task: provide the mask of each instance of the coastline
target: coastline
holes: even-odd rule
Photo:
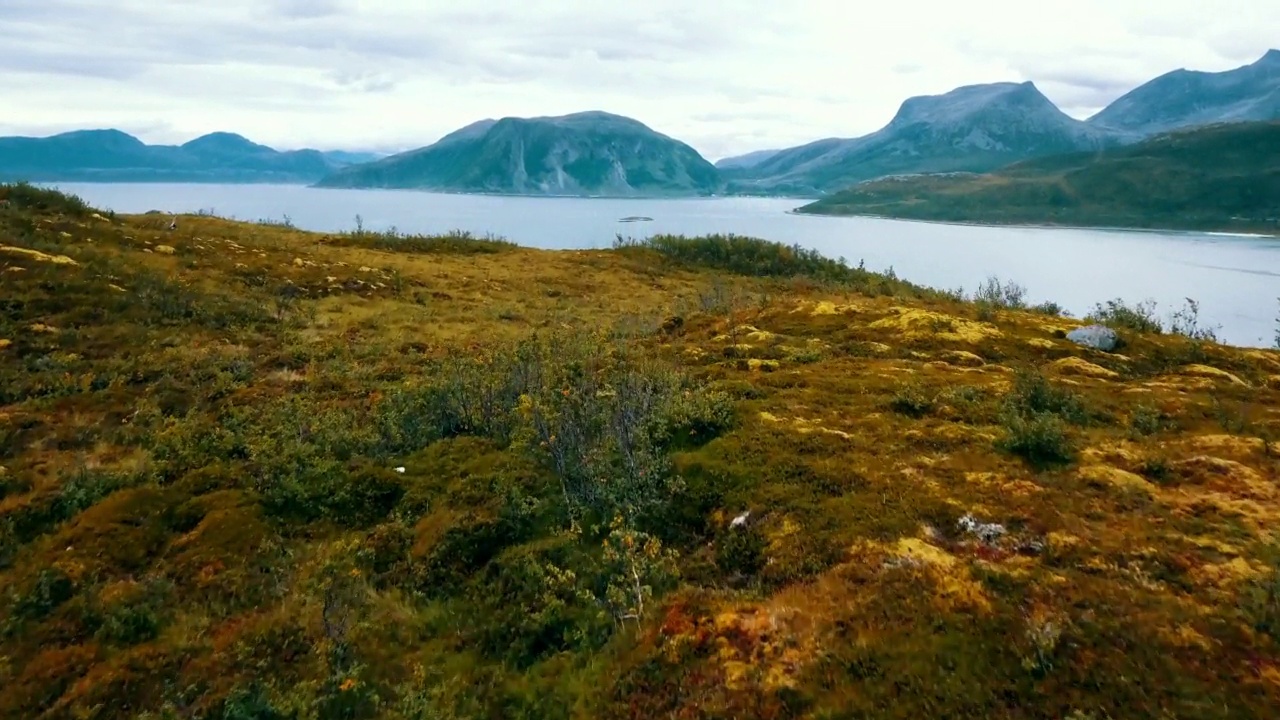
[[[938,225],[995,228],[1014,228],[1044,230],[1085,230],[1107,232],[1202,235],[1273,240],[1280,240],[1280,231],[1274,234],[1219,229],[1205,230],[1184,228],[1134,227],[1099,225],[1081,225],[1046,223],[988,222],[910,218],[876,214],[846,213],[842,214],[802,212],[797,208],[787,211],[787,214],[801,216],[827,218],[863,218]]]

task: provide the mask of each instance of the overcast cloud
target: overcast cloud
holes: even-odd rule
[[[485,117],[549,115],[596,109],[627,115],[691,144],[710,159],[829,137],[862,135],[886,124],[904,98],[975,83],[1031,80],[1068,114],[1084,119],[1137,84],[1178,67],[1215,71],[1246,65],[1280,42],[1280,3],[1275,0],[1078,0],[860,3],[820,2],[650,0],[622,5],[589,0],[473,0],[468,3],[433,0],[0,0],[0,134],[44,135],[80,127],[117,127],[154,143],[182,142],[209,131],[230,130],[279,148],[400,150],[427,144],[453,129]]]

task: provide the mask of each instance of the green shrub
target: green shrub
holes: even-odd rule
[[[1205,327],[1200,323],[1198,302],[1191,298],[1187,298],[1184,307],[1174,312],[1169,323],[1169,332],[1187,337],[1197,342],[1218,342],[1217,332],[1220,328]]]
[[[1075,449],[1066,432],[1066,426],[1057,416],[1044,413],[1027,416],[1007,411],[1002,418],[1007,435],[999,442],[999,447],[1007,452],[1020,456],[1036,467],[1044,467],[1071,462],[1075,457]]]
[[[94,210],[78,196],[52,189],[40,188],[24,182],[14,184],[0,184],[0,205],[7,203],[11,208],[45,214],[59,214],[74,217],[88,216]]]
[[[985,305],[997,308],[1008,309],[1021,309],[1026,307],[1025,299],[1026,293],[1026,287],[1012,281],[1005,282],[993,274],[980,284],[974,295],[974,301],[981,306]]]
[[[152,580],[141,584],[136,591],[115,599],[105,607],[96,608],[97,622],[96,639],[105,643],[124,646],[134,645],[155,639],[159,635],[171,597],[172,584],[162,580]]]
[[[733,427],[735,423],[735,411],[734,404],[728,393],[721,391],[702,391],[686,389],[682,392],[671,393],[662,407],[657,409],[650,430],[655,441],[664,445],[679,444],[700,444],[713,439]]]
[[[934,409],[936,402],[935,398],[929,395],[921,383],[913,381],[900,385],[896,390],[889,404],[890,408],[896,412],[914,418],[920,418],[930,413]]]
[[[1118,298],[1095,305],[1093,311],[1085,317],[1086,322],[1098,323],[1114,328],[1132,330],[1145,333],[1158,334],[1163,333],[1163,325],[1155,315],[1156,304],[1152,299],[1129,306],[1122,299]]]
[[[718,568],[727,575],[755,576],[765,566],[766,558],[767,539],[755,524],[741,527],[731,528],[720,537],[716,543],[716,552],[715,561]]]
[[[1133,436],[1138,437],[1153,435],[1172,427],[1171,419],[1157,408],[1147,405],[1141,405],[1135,408],[1130,418],[1130,431]]]
[[[37,620],[47,616],[58,607],[72,598],[76,591],[75,582],[59,567],[42,568],[29,587],[24,592],[11,594],[12,607],[11,620],[23,621],[28,620]]]
[[[599,648],[612,631],[612,621],[591,589],[600,582],[597,569],[570,538],[537,542],[509,549],[490,564],[481,582],[476,583],[471,601],[484,611],[475,615],[485,619],[472,629],[479,645],[487,654],[523,668],[550,654],[566,651]]]
[[[1004,400],[1007,408],[1016,415],[1025,416],[1044,414],[1054,415],[1074,425],[1089,425],[1094,418],[1077,394],[1067,389],[1055,386],[1041,373],[1033,369],[1021,369],[1016,373],[1013,388]]]
[[[1036,313],[1054,317],[1060,317],[1066,315],[1066,309],[1057,303],[1052,301],[1047,301],[1031,307],[1031,311]]]
[[[682,265],[720,269],[747,276],[785,278],[803,277],[815,280],[884,291],[872,294],[906,294],[918,296],[924,294],[923,289],[899,279],[890,271],[881,275],[867,270],[861,265],[851,269],[843,259],[835,260],[822,256],[819,252],[796,245],[787,245],[755,238],[729,234],[688,237],[680,235],[656,235],[643,240],[616,238],[613,249],[624,252],[648,249]]]
[[[454,254],[458,255],[491,254],[516,250],[519,246],[503,238],[489,235],[479,238],[468,231],[456,230],[440,235],[413,235],[401,233],[394,228],[382,232],[368,231],[359,226],[356,231],[336,236],[327,236],[320,242],[329,245],[367,248],[400,253],[423,254]]]

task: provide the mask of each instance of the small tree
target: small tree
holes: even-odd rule
[[[678,575],[675,552],[664,548],[658,538],[636,530],[619,514],[613,520],[610,533],[603,541],[603,558],[609,571],[609,579],[605,598],[618,622],[635,621],[638,625],[646,612],[646,602],[654,597],[655,589],[670,584]]]

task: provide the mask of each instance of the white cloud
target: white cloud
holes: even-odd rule
[[[304,146],[395,149],[419,146],[478,118],[558,114],[595,108],[625,114],[690,143],[710,158],[826,137],[862,135],[885,124],[904,98],[979,82],[1033,80],[1068,113],[1083,118],[1135,85],[1178,66],[1219,71],[1253,61],[1267,49],[1280,22],[1280,4],[1273,0],[1165,1],[1157,5],[1116,0],[875,3],[869,7],[805,0],[686,3],[673,0],[608,4],[590,0],[513,0],[448,4],[415,0],[273,0],[168,1],[140,0],[3,0],[0,28],[0,97],[6,98],[0,133],[44,134],[76,127],[119,127],[152,142],[180,142],[210,130],[232,130],[281,149]]]

